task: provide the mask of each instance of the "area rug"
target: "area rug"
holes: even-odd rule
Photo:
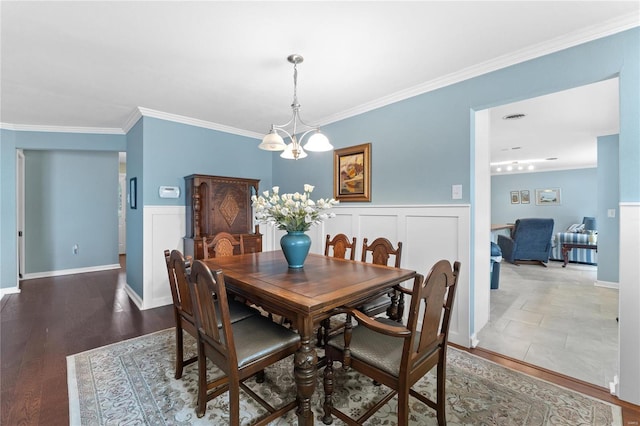
[[[197,364],[186,366],[181,380],[174,379],[174,358],[175,344],[174,329],[165,330],[67,357],[70,418],[70,425],[228,425],[228,399],[226,393],[208,403],[205,417],[198,419],[194,412],[197,389]],[[531,426],[537,425],[598,426],[622,424],[620,408],[512,370],[451,347],[448,353],[446,394],[447,406],[447,424],[452,425],[508,425]],[[355,417],[386,392],[385,386],[374,386],[371,380],[353,371],[344,372],[339,366],[335,370],[335,405]],[[290,356],[267,370],[265,383],[257,384],[252,378],[248,382],[257,393],[275,404],[295,398],[295,387],[293,375],[293,360]],[[410,425],[437,425],[434,412],[413,397],[410,402]],[[396,425],[396,401],[395,397],[368,421],[367,425]],[[241,425],[251,425],[265,410],[245,394],[241,404]],[[322,425],[322,379],[319,373],[318,385],[312,401],[317,425]],[[431,397],[435,394],[435,379],[430,372],[413,388]],[[297,425],[295,411],[290,412],[272,425]],[[185,333],[185,350],[187,357],[195,353],[195,340]],[[221,373],[210,364],[210,378]],[[335,426],[344,423],[334,419]]]

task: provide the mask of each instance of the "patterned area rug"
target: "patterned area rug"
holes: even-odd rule
[[[197,363],[186,367],[182,379],[175,381],[173,362],[175,348],[174,329],[169,329],[67,357],[71,425],[120,425],[124,424],[149,425],[228,425],[228,399],[225,394],[209,402],[205,417],[198,419],[194,412],[197,389]],[[500,366],[452,347],[448,352],[447,379],[447,421],[449,425],[568,425],[622,425],[620,408]],[[386,388],[373,386],[371,380],[353,371],[345,372],[336,367],[334,402],[337,406],[355,416],[384,393]],[[274,404],[295,398],[292,358],[288,358],[266,370],[266,381],[258,385],[252,378],[248,382],[255,391]],[[410,425],[437,425],[434,412],[412,397]],[[395,397],[366,424],[372,425],[396,425],[396,402]],[[241,425],[250,425],[265,411],[246,395],[241,404]],[[322,425],[322,374],[312,402],[317,424]],[[435,390],[434,376],[430,373],[413,388],[433,397]],[[293,410],[272,425],[290,425],[298,423]],[[185,334],[185,350],[189,356],[195,352],[195,340]],[[211,377],[220,371],[211,365]],[[334,419],[334,425],[342,425],[341,421]]]

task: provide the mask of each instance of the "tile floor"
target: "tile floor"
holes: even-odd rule
[[[594,286],[598,272],[595,266],[570,263],[562,269],[562,262],[550,261],[547,268],[536,265],[513,265],[502,261],[501,266],[499,289],[491,290],[490,321],[478,334],[480,347],[600,386],[608,388],[618,370],[618,290]]]

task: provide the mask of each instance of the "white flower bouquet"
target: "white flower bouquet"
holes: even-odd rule
[[[334,199],[319,199],[315,202],[309,197],[314,188],[312,185],[304,184],[304,193],[284,194],[279,194],[279,186],[274,186],[271,192],[265,190],[261,196],[252,196],[252,206],[254,207],[255,219],[260,223],[274,225],[280,230],[293,231],[307,231],[312,224],[318,224],[327,219],[335,217],[335,213],[326,212],[339,202]]]

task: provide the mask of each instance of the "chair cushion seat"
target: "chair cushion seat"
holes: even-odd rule
[[[242,367],[271,353],[282,350],[288,347],[293,347],[297,348],[300,342],[300,338],[299,334],[275,323],[265,317],[259,316],[252,316],[232,324],[233,332],[237,354],[238,362],[238,366]]]
[[[358,309],[367,315],[370,311],[375,314],[391,306],[391,298],[387,295],[383,295],[371,300],[367,301],[361,306]]]
[[[246,304],[232,300],[228,300],[230,320],[232,324],[233,323],[256,315],[260,315],[259,311],[246,305]],[[219,329],[222,325],[221,318],[217,319]],[[219,313],[218,302],[216,300],[216,308]]]
[[[403,349],[403,338],[388,336],[363,326],[353,328],[351,342],[349,347],[351,351],[351,357],[372,365],[396,377],[399,375],[399,371]],[[340,350],[344,349],[344,338],[342,334],[330,339],[327,344]],[[376,321],[396,327],[400,325],[398,322],[385,318],[376,318]],[[419,341],[419,331],[415,339],[416,345]]]

